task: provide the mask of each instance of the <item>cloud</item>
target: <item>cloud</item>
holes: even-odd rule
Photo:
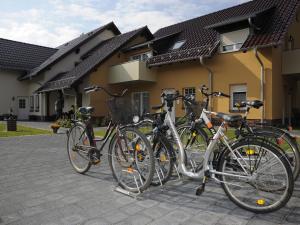
[[[98,27],[109,22],[114,21],[123,33],[124,32],[143,26],[147,25],[153,33],[160,28],[166,26],[230,6],[245,2],[245,0],[204,0],[200,1],[194,0],[131,0],[50,0],[44,2],[44,6],[40,8],[31,7],[30,4],[27,9],[16,11],[5,11],[0,8],[1,17],[0,18],[0,37],[42,45],[55,47],[74,38],[82,33]]]

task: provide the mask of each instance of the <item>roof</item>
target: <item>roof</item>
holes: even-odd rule
[[[25,43],[0,38],[0,68],[7,69],[12,69],[16,70],[29,71],[34,68],[38,66],[57,51],[57,49],[46,47]]]
[[[78,65],[72,70],[62,75],[60,74],[54,77],[54,78],[47,82],[41,87],[36,92],[41,92],[61,89],[65,88],[69,88],[87,74],[91,72],[94,68],[98,66],[102,63],[113,54],[124,47],[125,45],[138,35],[144,33],[151,38],[153,38],[152,34],[147,27],[142,27],[142,28],[118,35],[106,41],[96,49],[93,50],[91,55],[85,59]]]
[[[32,70],[32,71],[25,76],[20,79],[22,80],[27,79],[30,77],[36,76],[37,75],[41,72],[48,68],[62,58],[91,39],[106,29],[112,29],[115,33],[116,34],[120,34],[120,32],[113,22],[111,22],[94,30],[85,34],[81,35],[78,37],[58,47],[58,51],[40,65]]]
[[[235,23],[247,16],[252,17],[264,13],[263,22],[260,30],[256,30],[251,36],[250,34],[240,50],[246,50],[258,46],[276,45],[282,43],[287,31],[288,27],[295,15],[300,3],[300,0],[254,0],[233,7],[222,10],[206,15],[189,20],[160,29],[154,34],[156,39],[176,33],[179,33],[173,37],[169,43],[160,48],[155,49],[159,54],[149,59],[148,64],[150,66],[154,66],[199,58],[208,52],[203,50],[205,48],[213,49],[215,45],[219,40],[219,33],[214,29],[209,29],[209,27],[213,28],[215,26],[227,25],[230,23]],[[178,50],[170,50],[170,47],[176,42],[181,40],[187,40]],[[190,54],[180,54],[183,53],[188,52],[196,49],[196,53],[191,56]]]

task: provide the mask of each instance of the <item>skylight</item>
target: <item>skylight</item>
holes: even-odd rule
[[[180,48],[186,41],[187,40],[180,40],[182,41],[178,41],[172,46],[172,50],[175,50]]]

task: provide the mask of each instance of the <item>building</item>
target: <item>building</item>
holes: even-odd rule
[[[297,61],[300,55],[300,23],[299,0],[255,0],[249,2],[163,28],[153,34],[145,27],[127,33],[121,34],[115,31],[105,41],[101,41],[89,51],[85,51],[74,67],[63,70],[54,70],[53,66],[47,66],[41,72],[35,69],[22,78],[24,79],[43,77],[42,73],[54,71],[51,76],[46,74],[47,79],[35,91],[46,101],[44,114],[40,116],[49,117],[53,114],[53,104],[57,91],[63,91],[66,104],[91,105],[96,108],[94,116],[102,118],[108,115],[106,104],[107,96],[102,92],[94,93],[88,96],[82,92],[82,87],[92,85],[101,85],[116,93],[128,87],[133,109],[138,113],[151,110],[149,106],[159,104],[161,91],[171,93],[177,90],[185,94],[195,94],[197,99],[201,101],[202,97],[198,90],[199,85],[206,84],[211,90],[224,92],[230,94],[231,98],[214,98],[211,106],[212,110],[217,111],[236,113],[237,109],[233,107],[235,102],[247,99],[262,99],[266,106],[261,110],[252,110],[248,118],[257,120],[262,119],[272,122],[284,122],[300,116],[300,87],[300,67]],[[175,105],[174,116],[181,116],[183,112],[181,103]],[[61,62],[60,57],[56,63]],[[77,49],[73,48],[71,52]]]

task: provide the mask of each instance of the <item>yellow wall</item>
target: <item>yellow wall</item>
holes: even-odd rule
[[[203,84],[208,85],[208,73],[206,69],[202,67],[198,60],[193,62],[185,63],[179,63],[150,69],[157,70],[157,82],[132,82],[116,85],[108,85],[107,82],[109,67],[126,61],[127,56],[121,53],[112,57],[98,68],[99,69],[90,76],[90,82],[99,85],[105,86],[115,91],[119,91],[124,88],[128,88],[130,92],[146,91],[150,93],[150,105],[156,105],[160,103],[160,96],[162,89],[172,88],[181,92],[183,88],[191,87],[195,87],[197,92],[196,97],[198,101],[203,99],[197,88]],[[211,59],[206,60],[207,65],[214,71],[213,80],[213,91],[221,91],[229,94],[230,90],[230,85],[237,84],[247,84],[247,96],[249,100],[260,99],[260,66],[255,58],[254,51],[248,51],[247,53],[239,52],[229,53],[216,55]],[[272,108],[276,109],[282,106],[277,103],[273,105],[272,96],[276,96],[280,93],[273,91],[272,86],[278,86],[272,84],[272,57],[276,58],[275,54],[272,55],[272,49],[268,48],[260,51],[259,55],[262,59],[266,68],[265,99],[266,97],[266,119],[278,119],[282,116],[278,111],[272,114]],[[97,106],[95,116],[100,116],[107,115],[105,100],[108,97],[102,93],[92,94],[91,104]],[[225,98],[215,98],[213,102],[213,111],[229,112],[229,99]],[[253,109],[249,115],[249,119],[259,119],[262,111]],[[183,116],[182,103],[176,106],[176,116]]]

